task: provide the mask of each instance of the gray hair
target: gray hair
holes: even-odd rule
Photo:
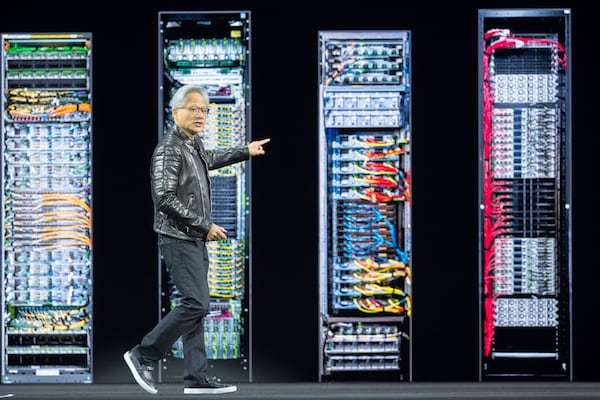
[[[172,96],[170,103],[171,109],[182,108],[185,104],[187,95],[191,93],[197,93],[201,95],[204,99],[207,106],[208,106],[210,101],[209,96],[206,90],[203,86],[189,85],[184,85],[177,89],[176,91]]]

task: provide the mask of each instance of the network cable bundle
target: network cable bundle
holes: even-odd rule
[[[185,84],[198,84],[206,87],[210,98],[209,111],[202,137],[204,145],[208,149],[245,145],[249,141],[250,35],[250,12],[159,12],[159,80],[163,113],[159,122],[160,136],[173,125],[168,103],[173,91]],[[215,374],[231,380],[251,380],[249,353],[249,267],[249,162],[224,167],[210,172],[213,207],[212,212],[213,222],[227,229],[228,239],[207,243],[209,258],[208,280],[211,299],[211,310],[205,321],[204,336],[210,368],[222,370]],[[162,317],[179,301],[179,294],[170,279],[168,269],[161,260],[159,267],[161,290],[160,308]],[[179,338],[168,356],[162,361],[161,380],[180,379],[183,355],[182,342]]]
[[[319,33],[320,66],[319,87],[320,205],[319,297],[320,319],[319,363],[320,379],[370,373],[402,380],[410,380],[409,346],[411,306],[410,207],[410,40],[408,31],[323,31]]]
[[[482,291],[481,308],[482,350],[481,379],[505,377],[535,377],[571,379],[571,306],[570,277],[571,273],[570,240],[570,141],[569,10],[480,10],[481,76],[481,123],[480,127],[481,175],[481,245],[480,264]]]
[[[2,265],[2,383],[92,383],[92,244],[91,81],[91,35],[84,33],[59,34],[2,34],[2,80],[4,89],[2,99],[2,232],[3,242]]]

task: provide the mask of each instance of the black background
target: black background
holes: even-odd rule
[[[596,321],[599,265],[594,245],[597,223],[595,175],[598,128],[596,21],[591,2],[559,1],[478,1],[463,2],[389,1],[346,2],[290,1],[160,1],[129,3],[111,0],[94,2],[4,2],[0,10],[0,32],[91,32],[93,49],[93,115],[94,383],[131,382],[121,354],[139,341],[158,319],[157,253],[152,225],[152,206],[149,188],[149,159],[158,136],[158,11],[251,10],[251,132],[254,139],[270,137],[266,155],[252,159],[252,290],[253,379],[257,382],[314,381],[318,379],[318,113],[318,30],[411,30],[412,75],[413,313],[413,381],[477,381],[479,368],[478,259],[478,10],[492,8],[570,8],[572,12],[572,101],[573,133],[573,275],[573,369],[575,381],[599,380]]]

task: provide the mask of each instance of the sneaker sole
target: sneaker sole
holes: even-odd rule
[[[184,388],[184,394],[218,394],[229,393],[237,391],[237,387],[235,386],[228,386],[230,387],[218,388]]]
[[[123,357],[133,376],[137,383],[146,391],[151,394],[159,393],[157,389],[148,385],[139,373],[135,367],[131,359],[131,355],[129,350],[123,356]]]

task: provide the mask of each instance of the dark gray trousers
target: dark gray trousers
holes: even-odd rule
[[[202,240],[190,241],[175,239],[160,235],[158,244],[160,252],[170,272],[174,284],[181,297],[179,303],[148,333],[144,336],[140,344],[135,348],[142,360],[147,363],[159,361],[171,348],[174,342],[181,336],[184,356],[184,383],[189,384],[202,381],[207,369],[207,359],[204,338],[204,320],[210,309],[210,296],[207,278],[209,263],[206,245]]]

